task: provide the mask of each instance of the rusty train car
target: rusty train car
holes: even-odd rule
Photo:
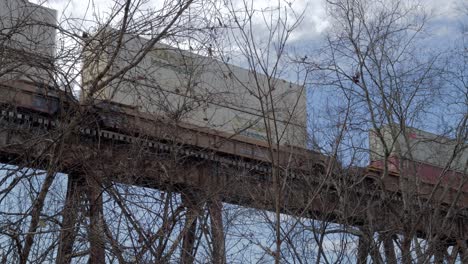
[[[45,115],[50,116],[56,115],[61,107],[61,102],[64,94],[63,92],[52,88],[46,85],[39,84],[21,80],[17,80],[13,81],[4,81],[0,82],[0,104],[7,105],[27,111],[31,111]]]
[[[454,190],[462,189],[464,193],[468,193],[467,169],[468,159],[468,149],[465,142],[458,142],[457,140],[413,128],[408,128],[402,133],[397,125],[393,130],[399,133],[392,136],[392,130],[390,125],[381,127],[381,137],[374,131],[370,131],[369,136],[369,142],[371,154],[371,158],[369,170],[374,171],[383,171],[386,166],[389,174],[401,177],[414,177],[423,183],[434,185],[440,184],[443,186],[448,186]],[[390,155],[386,160],[384,157],[384,143],[390,150]]]
[[[136,135],[135,140],[142,135],[156,141],[162,140],[223,154],[255,161],[278,165],[287,168],[304,169],[312,167],[321,171],[325,171],[325,165],[330,158],[317,152],[291,145],[269,146],[266,141],[252,139],[252,138],[245,136],[194,125],[189,123],[180,122],[176,122],[166,117],[140,112],[134,107],[107,101],[98,101],[94,107],[103,128],[108,130],[108,133],[115,133],[112,138],[118,138],[119,134],[132,135]]]
[[[174,121],[162,116],[140,112],[134,107],[113,102],[100,100],[96,100],[88,110],[92,115],[97,127],[82,127],[78,130],[86,136],[100,137],[105,139],[130,143],[143,140],[148,147],[155,147],[159,141],[197,149],[201,151],[216,153],[217,155],[234,157],[252,161],[277,165],[286,168],[292,168],[302,170],[312,168],[323,172],[329,157],[314,151],[289,145],[269,146],[266,141],[256,140],[248,137],[186,123]],[[68,115],[72,114],[71,107],[79,107],[79,102],[71,96],[67,95],[61,90],[24,81],[10,81],[0,83],[0,103],[2,107],[2,115],[25,119],[32,121],[30,113],[40,117],[33,122],[46,124],[53,127],[60,121],[59,113],[66,110]]]

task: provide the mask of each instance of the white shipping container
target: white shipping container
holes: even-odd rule
[[[23,80],[51,84],[52,80],[53,57],[55,56],[56,20],[56,11],[39,5],[20,0],[0,0],[0,79],[7,80]]]
[[[448,165],[450,169],[463,172],[466,168],[468,160],[468,149],[466,143],[458,143],[454,140],[424,131],[413,128],[406,128],[406,136],[400,130],[398,125],[394,125],[397,134],[392,137],[391,128],[389,125],[381,127],[381,132],[383,135],[384,141],[390,151],[390,155],[428,164],[443,168]],[[384,160],[384,146],[381,140],[377,135],[375,131],[371,130],[369,134],[370,156],[372,161]]]
[[[257,74],[233,65],[225,64],[210,57],[202,56],[158,43],[143,59],[138,65],[123,75],[110,82],[103,90],[96,93],[93,97],[138,107],[140,111],[177,118],[183,121],[203,127],[207,127],[227,132],[237,133],[264,141],[268,134],[263,116],[271,117],[267,120],[271,125],[274,116],[282,143],[305,147],[306,131],[306,114],[305,91],[301,86],[279,79],[271,79],[269,85],[265,75]],[[90,44],[85,52],[84,83],[84,98],[88,95],[93,80],[105,68],[116,49],[116,41],[111,37],[97,45]],[[103,80],[132,64],[141,50],[147,43],[147,39],[125,35],[124,42],[110,70],[105,76]],[[265,93],[271,92],[273,103],[266,99]],[[103,44],[106,52],[98,52]],[[262,110],[259,98],[264,101]],[[95,36],[94,42],[98,42]]]

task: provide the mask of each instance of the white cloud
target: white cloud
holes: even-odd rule
[[[292,36],[291,41],[298,42],[316,37],[321,33],[327,30],[329,23],[326,13],[324,0],[293,0],[289,1],[279,2],[286,7],[289,3],[292,9],[297,14],[304,12],[304,17],[302,23]],[[36,3],[42,3],[47,6],[59,10],[59,19],[72,18],[81,18],[92,19],[96,11],[102,15],[108,13],[110,8],[114,3],[114,1],[108,0],[92,0],[88,1],[78,0],[30,0]],[[446,0],[442,2],[435,0],[423,0],[419,3],[431,12],[434,23],[440,25],[434,29],[434,33],[443,35],[451,33],[451,29],[462,17],[460,13],[461,7],[464,5],[462,0]],[[266,9],[270,7],[278,4],[278,1],[264,0],[256,0],[252,6],[258,10]],[[161,7],[163,1],[157,0],[152,0],[147,4],[153,7]],[[243,5],[243,1],[234,1],[234,6],[239,8]],[[262,16],[256,17],[259,27],[262,23]]]

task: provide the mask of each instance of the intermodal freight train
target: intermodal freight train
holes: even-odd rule
[[[175,144],[182,149],[195,149],[207,153],[215,154],[219,157],[232,157],[271,164],[272,162],[285,168],[324,170],[328,158],[320,153],[289,145],[283,145],[279,147],[271,147],[264,141],[241,135],[226,132],[182,122],[175,122],[167,117],[141,112],[135,107],[125,105],[110,101],[96,100],[92,106],[80,106],[78,101],[59,90],[23,81],[0,82],[0,103],[3,117],[11,119],[17,119],[23,122],[31,122],[52,128],[59,125],[64,126],[68,120],[72,119],[75,111],[81,108],[81,115],[86,111],[89,118],[96,120],[95,126],[88,126],[89,122],[82,122],[83,126],[74,129],[86,137],[97,137],[101,139],[125,143],[132,143],[139,142],[142,146],[151,148],[164,145],[164,148]],[[69,116],[60,115],[61,112]]]
[[[380,127],[380,134],[375,131],[370,131],[369,135],[370,155],[371,159],[370,168],[373,169],[384,170],[386,166],[388,172],[405,177],[416,177],[423,182],[435,185],[440,183],[445,186],[450,186],[457,190],[461,187],[466,192],[468,192],[468,178],[466,177],[468,173],[468,148],[465,141],[453,139],[413,128],[407,128],[403,131],[397,124]]]
[[[118,39],[120,34],[111,29],[103,29],[98,34],[90,34],[84,53],[83,86],[84,87],[83,98],[90,97],[135,107],[141,112],[165,116],[198,126],[241,135],[259,140],[292,145],[304,148],[306,144],[306,104],[304,87],[285,80],[269,77],[256,71],[244,69],[215,59],[211,56],[204,56],[162,44],[149,47],[149,40],[141,37],[125,34],[120,46]]]

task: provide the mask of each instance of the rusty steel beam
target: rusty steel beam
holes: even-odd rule
[[[365,236],[366,235],[360,235],[358,241],[357,256],[357,263],[360,264],[366,264],[369,255],[370,249],[370,244],[368,240]]]
[[[459,248],[459,253],[460,261],[464,264],[468,264],[468,240],[457,240],[457,244]]]
[[[181,193],[182,198],[182,202],[186,208],[185,223],[183,230],[180,232],[184,232],[181,250],[181,256],[180,263],[185,264],[191,264],[194,262],[196,251],[195,246],[197,226],[197,219],[200,214],[201,208],[202,205],[198,195],[194,191],[190,190],[187,190]]]
[[[384,251],[386,262],[386,263],[391,264],[397,264],[397,258],[395,253],[395,249],[393,239],[391,234],[385,233],[381,233],[380,235],[383,242]]]
[[[67,264],[71,263],[72,256],[73,250],[73,245],[75,240],[77,229],[77,217],[80,212],[81,194],[83,190],[81,175],[71,174],[68,177],[68,183],[65,204],[62,210],[62,224],[58,244],[58,250],[56,262],[58,264]]]
[[[105,234],[104,230],[103,203],[103,199],[101,190],[101,186],[100,182],[95,180],[91,177],[87,177],[86,182],[86,191],[89,208],[89,220],[88,231],[90,246],[90,252],[89,263],[105,263]]]
[[[209,200],[209,211],[211,222],[212,241],[213,253],[212,262],[215,264],[225,264],[226,262],[225,241],[223,225],[222,212],[222,202],[218,196],[215,196]]]
[[[434,263],[439,264],[443,264],[445,259],[446,258],[448,254],[446,245],[442,243],[437,243],[437,244],[434,249]]]

